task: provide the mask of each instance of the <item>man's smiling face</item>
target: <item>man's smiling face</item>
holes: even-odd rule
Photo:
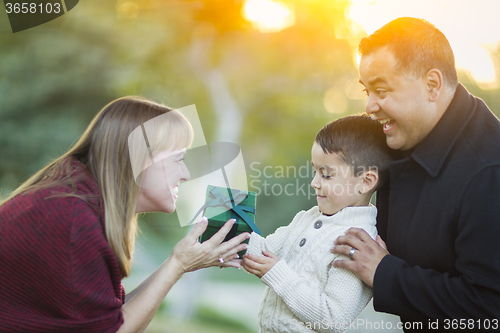
[[[429,134],[436,122],[434,108],[429,99],[429,89],[426,76],[419,78],[412,74],[402,72],[398,69],[397,62],[392,52],[385,47],[383,47],[361,57],[359,69],[360,82],[365,88],[367,95],[366,112],[374,118],[384,124],[383,130],[386,136],[388,146],[394,149],[406,150],[414,148]]]

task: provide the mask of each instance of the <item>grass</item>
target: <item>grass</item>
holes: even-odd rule
[[[248,328],[243,324],[236,320],[228,317],[207,306],[203,306],[198,309],[194,318],[189,320],[183,320],[169,316],[164,315],[158,312],[144,333],[254,333],[256,332]]]

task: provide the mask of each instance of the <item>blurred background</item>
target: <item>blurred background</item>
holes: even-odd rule
[[[96,113],[111,100],[126,95],[140,95],[176,108],[196,104],[207,141],[230,141],[240,145],[244,157],[250,190],[257,192],[257,223],[265,235],[288,223],[299,210],[315,205],[315,198],[308,194],[311,169],[309,165],[311,145],[318,130],[329,121],[351,114],[364,112],[365,96],[358,81],[356,48],[360,39],[396,17],[411,16],[428,19],[447,35],[455,52],[460,81],[471,93],[482,98],[498,116],[500,109],[499,81],[500,59],[500,21],[493,16],[500,12],[500,1],[389,0],[83,0],[72,10],[56,20],[22,32],[12,33],[5,10],[0,11],[0,195],[4,198],[27,177],[64,152],[76,141]],[[167,297],[147,332],[257,332],[257,310],[265,286],[254,276],[235,269],[209,269],[185,275]],[[141,234],[138,240],[132,275],[123,282],[129,292],[158,267],[189,229],[180,227],[175,214],[141,214]],[[380,322],[390,322],[394,332],[399,319],[394,316],[375,313],[370,303],[359,318],[370,322],[348,332],[383,331]]]

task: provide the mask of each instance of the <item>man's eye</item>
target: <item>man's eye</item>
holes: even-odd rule
[[[379,89],[376,91],[379,96],[381,96],[385,94],[386,93],[388,92],[384,90],[379,90]]]
[[[366,88],[362,90],[368,97],[369,93],[367,89]]]

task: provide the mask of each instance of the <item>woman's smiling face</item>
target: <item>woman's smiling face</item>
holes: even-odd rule
[[[189,180],[190,174],[183,160],[186,152],[186,147],[175,151],[169,150],[162,151],[154,156],[154,163],[148,167],[142,172],[138,200],[136,208],[136,213],[153,211],[169,213],[175,212],[178,189],[179,182]]]

